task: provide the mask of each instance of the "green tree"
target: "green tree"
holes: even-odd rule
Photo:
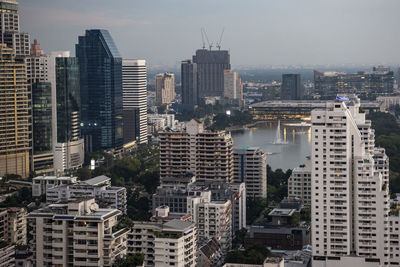
[[[127,254],[125,257],[121,258],[117,258],[114,263],[113,266],[118,267],[129,267],[142,266],[144,261],[144,254],[140,253],[135,253],[133,254]]]

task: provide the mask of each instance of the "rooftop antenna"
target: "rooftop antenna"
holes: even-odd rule
[[[222,39],[224,33],[224,29],[223,27],[218,43],[217,41],[216,47],[220,50],[221,49],[221,45]]]
[[[205,49],[205,44],[204,35],[203,31],[205,30],[202,28],[201,27],[201,31],[202,43],[202,48]]]
[[[209,46],[210,51],[211,50],[213,46],[213,43],[212,42],[210,43],[207,35],[205,29],[203,29],[204,34],[206,38],[207,42]]]

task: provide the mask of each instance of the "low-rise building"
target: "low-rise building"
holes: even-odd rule
[[[35,266],[111,266],[116,258],[126,254],[126,236],[129,229],[114,230],[118,222],[118,217],[123,213],[116,209],[100,209],[93,198],[91,199],[83,199],[48,205],[45,207],[31,212],[28,216],[28,221],[31,228],[32,239],[30,243],[33,254],[33,262]]]
[[[95,198],[100,207],[107,208],[113,208],[121,210],[126,215],[126,187],[115,187],[111,186],[111,178],[103,175],[94,178],[83,181],[79,181],[75,183],[64,185],[55,186],[47,189],[46,196],[46,202],[49,204],[56,203],[59,201],[65,201],[70,199],[85,198]]]
[[[77,177],[68,177],[48,176],[39,176],[34,178],[33,177],[32,190],[32,196],[37,197],[46,194],[47,189],[51,188],[55,186],[66,185],[76,183],[77,179]]]
[[[145,255],[144,264],[146,266],[167,266],[190,267],[196,266],[197,240],[197,231],[195,225],[191,222],[174,219],[167,222],[143,222],[135,221],[133,226],[128,234],[128,253],[141,253]]]

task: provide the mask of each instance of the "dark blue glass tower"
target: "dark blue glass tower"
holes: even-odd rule
[[[79,36],[79,42],[76,46],[76,56],[78,59],[80,71],[81,107],[82,134],[85,140],[86,151],[96,151],[101,149],[118,148],[122,147],[123,143],[122,86],[122,59],[114,42],[111,36],[107,30],[86,30],[85,36]]]

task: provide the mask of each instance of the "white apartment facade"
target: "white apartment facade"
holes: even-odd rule
[[[134,225],[128,234],[127,240],[128,253],[141,253],[145,255],[144,266],[162,266],[192,267],[196,266],[197,244],[197,230],[193,223],[176,219],[166,222],[144,222],[134,221]]]
[[[371,127],[371,122],[365,119],[365,114],[359,112],[360,105],[359,98],[351,97],[349,101],[343,101],[327,102],[325,110],[312,110],[312,145],[311,158],[312,226],[313,266],[383,266],[389,263],[389,237],[388,232],[389,220],[388,162],[383,150],[374,148],[374,131]]]
[[[126,187],[115,187],[111,186],[111,178],[104,176],[99,176],[97,177],[83,181],[78,181],[78,182],[66,185],[60,185],[52,187],[47,189],[46,194],[46,202],[49,204],[57,203],[59,201],[66,201],[71,199],[88,198],[96,198],[96,203],[103,207],[118,209],[119,210],[126,214],[127,210],[127,206],[126,202],[127,200],[126,191]]]
[[[234,149],[234,180],[236,183],[240,183],[244,182],[246,185],[246,192],[247,196],[252,197],[262,198],[267,199],[267,169],[266,154],[258,148],[246,147],[242,147],[240,148]]]
[[[115,209],[100,209],[93,199],[79,200],[56,204],[52,204],[38,210],[31,212],[28,216],[28,221],[32,229],[31,233],[32,237],[31,244],[33,255],[32,259],[35,266],[111,266],[117,257],[121,257],[126,254],[126,237],[128,229],[124,228],[117,231],[113,231],[113,227],[117,224],[120,211]]]
[[[37,197],[46,194],[46,193],[48,189],[56,186],[72,184],[77,182],[77,178],[76,177],[48,176],[40,176],[33,178],[32,185],[32,196]]]
[[[302,201],[303,205],[307,207],[311,207],[311,162],[307,160],[307,164],[294,168],[291,175],[288,180],[288,199],[299,199]]]
[[[175,97],[175,75],[172,73],[161,73],[156,75],[155,79],[156,85],[156,104],[159,105],[171,104],[174,101]]]
[[[123,93],[123,108],[124,112],[136,109],[139,112],[138,117],[139,121],[138,124],[139,128],[138,130],[139,136],[137,142],[140,144],[147,143],[147,68],[145,60],[127,60],[122,61],[122,71]]]

